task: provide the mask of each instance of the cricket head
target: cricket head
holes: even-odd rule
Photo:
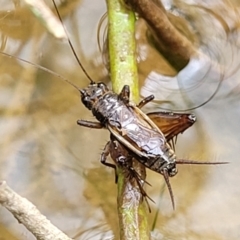
[[[90,110],[92,110],[93,106],[103,95],[109,91],[108,87],[104,83],[100,82],[101,83],[92,83],[87,87],[83,89],[80,90],[81,96],[81,100],[84,105]]]

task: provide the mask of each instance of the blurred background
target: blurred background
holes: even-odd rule
[[[162,107],[176,111],[195,107],[206,101],[216,91],[215,97],[202,107],[192,111],[197,116],[198,122],[183,134],[179,135],[176,147],[176,153],[179,158],[210,161],[229,161],[229,165],[209,166],[179,166],[179,173],[171,181],[176,203],[176,211],[172,210],[171,202],[162,176],[147,170],[147,180],[153,187],[147,186],[146,191],[156,204],[151,203],[152,213],[148,216],[154,239],[204,239],[219,240],[240,238],[240,190],[239,186],[240,124],[239,91],[240,93],[239,46],[240,6],[238,1],[227,1],[221,0],[208,3],[201,1],[163,1],[167,10],[177,18],[172,23],[179,23],[179,18],[187,21],[192,36],[191,40],[199,50],[199,56],[191,59],[189,64],[178,74],[146,40],[146,26],[139,20],[137,33],[139,70],[142,97],[153,93],[157,100],[144,111],[162,111]],[[109,137],[108,131],[84,128],[75,124],[78,119],[95,120],[90,112],[82,106],[78,91],[61,79],[28,64],[0,54],[0,179],[5,181],[19,194],[29,200],[58,227],[70,237],[78,239],[118,239],[118,221],[116,205],[116,188],[113,171],[100,164],[99,156]],[[1,0],[0,19],[1,51],[14,55],[48,68],[62,75],[80,87],[84,87],[89,83],[75,60],[67,42],[55,39],[22,1]],[[97,35],[99,21],[106,11],[105,1],[64,1],[58,2],[61,14],[76,51],[87,71],[96,81],[107,81],[107,72],[103,64],[102,56],[107,57],[98,50]],[[0,207],[0,239],[35,239],[6,209]],[[45,2],[52,8],[51,0]],[[104,34],[104,24],[100,33]],[[101,45],[103,41],[100,35]]]

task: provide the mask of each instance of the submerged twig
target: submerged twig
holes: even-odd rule
[[[196,50],[191,42],[182,34],[175,27],[168,18],[167,13],[160,1],[157,2],[152,0],[129,0],[128,3],[147,23],[151,30],[151,36],[156,46],[168,61],[172,63],[176,69],[180,70],[187,64],[190,59],[196,52]]]

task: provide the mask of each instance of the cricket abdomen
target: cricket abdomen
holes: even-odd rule
[[[145,166],[152,170],[161,174],[163,173],[163,171],[167,170],[168,174],[172,177],[172,176],[176,175],[177,171],[176,166],[175,160],[176,162],[176,156],[174,152],[166,142],[165,148],[163,150],[161,155],[156,155],[155,157],[151,157],[146,161],[142,162]]]

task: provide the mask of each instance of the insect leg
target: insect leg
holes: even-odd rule
[[[131,177],[134,177],[135,179],[139,189],[143,198],[144,199],[145,199],[149,212],[151,213],[151,209],[149,204],[148,199],[154,203],[156,202],[151,198],[149,196],[146,192],[143,187],[142,182],[147,183],[149,185],[150,185],[149,183],[141,179],[141,178],[137,172],[132,168],[133,169],[129,169],[129,171],[130,171],[132,175]]]
[[[136,106],[141,109],[141,108],[154,99],[154,95],[151,95],[147,97],[140,101],[140,103]]]
[[[118,94],[119,99],[123,101],[126,105],[129,103],[130,93],[130,89],[128,85],[124,85],[124,86],[121,91],[119,95]]]
[[[77,123],[78,125],[90,128],[94,128],[99,129],[103,128],[102,124],[99,122],[95,122],[84,120],[78,120]]]
[[[143,198],[144,198],[147,204],[150,213],[151,211],[151,209],[149,204],[147,200],[148,199],[154,202],[147,194],[143,187],[144,182],[145,183],[151,186],[147,181],[143,180],[136,170],[134,169],[132,165],[133,157],[127,152],[125,150],[122,146],[118,141],[113,140],[112,142],[114,149],[114,155],[112,151],[110,155],[114,158],[117,163],[123,167],[128,170],[129,178],[131,179],[135,179],[136,182]]]
[[[103,152],[102,152],[100,160],[102,164],[109,167],[114,168],[115,174],[115,183],[117,183],[118,178],[116,170],[116,166],[113,164],[107,162],[107,157],[108,157],[110,153],[110,148],[112,143],[110,140],[105,146]]]

